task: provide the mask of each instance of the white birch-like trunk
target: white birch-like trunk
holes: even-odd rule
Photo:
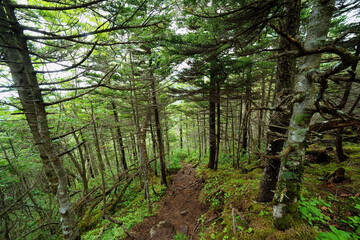
[[[273,214],[275,226],[279,229],[286,229],[292,225],[292,217],[298,208],[304,168],[306,141],[306,136],[309,130],[309,125],[315,109],[315,102],[317,94],[317,88],[314,80],[319,71],[321,59],[321,53],[307,56],[301,58],[298,70],[298,74],[295,78],[295,93],[297,94],[290,123],[288,137],[285,147],[281,155],[282,160],[276,192],[274,198]],[[325,42],[329,28],[331,18],[334,8],[335,0],[315,0],[311,11],[304,47],[307,50],[313,50],[319,47]]]

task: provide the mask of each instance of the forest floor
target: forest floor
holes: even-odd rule
[[[132,232],[137,240],[154,239],[160,240],[165,239],[172,239],[176,234],[180,235],[187,235],[191,239],[196,239],[199,231],[199,224],[198,220],[207,210],[206,205],[198,201],[202,185],[201,179],[197,179],[195,176],[195,168],[190,164],[182,162],[182,169],[172,177],[172,182],[165,195],[162,199],[156,215],[148,218],[138,225],[132,228]],[[124,238],[128,240],[132,238]]]

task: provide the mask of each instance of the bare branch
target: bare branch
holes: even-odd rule
[[[59,136],[52,138],[52,140],[56,140],[64,137],[79,131],[85,128],[91,124],[93,123],[91,122],[82,127],[74,130],[74,131],[69,132]]]
[[[7,105],[18,109],[19,110],[24,110],[22,108],[14,104],[3,101],[0,101],[0,104],[5,105]]]
[[[85,141],[84,141],[80,143],[74,147],[71,148],[59,154],[58,153],[58,157],[62,157],[64,155],[69,153],[83,145],[83,144],[87,142]]]

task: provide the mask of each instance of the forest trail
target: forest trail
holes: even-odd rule
[[[166,240],[173,239],[173,236],[178,232],[188,235],[189,239],[195,239],[200,229],[198,227],[199,223],[197,221],[207,209],[205,204],[200,203],[198,199],[202,185],[201,180],[195,178],[195,168],[190,164],[182,163],[183,167],[177,174],[173,175],[172,182],[165,195],[160,202],[160,206],[156,215],[148,218],[132,229],[133,234],[135,235],[137,240],[145,240],[149,239],[154,240]],[[128,240],[132,238],[124,238]]]

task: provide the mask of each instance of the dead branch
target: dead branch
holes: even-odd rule
[[[87,142],[85,141],[82,142],[75,146],[59,154],[58,153],[58,157],[62,157],[64,155],[69,153],[83,145],[83,144]]]
[[[243,222],[247,228],[249,228],[249,224],[245,218],[243,216],[237,209],[233,208],[232,204],[230,204],[230,208],[237,213],[237,214]]]
[[[128,236],[132,239],[137,239],[136,237],[125,228],[123,222],[115,219],[107,215],[103,216],[112,223],[119,225],[124,231],[127,235]]]

